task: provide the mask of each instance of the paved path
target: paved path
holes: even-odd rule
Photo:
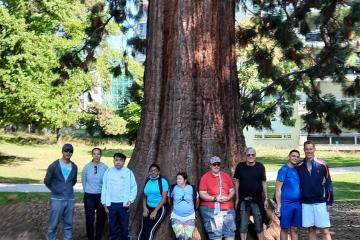
[[[48,192],[50,191],[46,188],[44,184],[14,184],[0,183],[0,192]],[[360,172],[360,166],[356,166],[358,167],[346,167],[334,168],[330,168],[330,173],[331,175],[335,175],[349,173]],[[270,181],[276,180],[277,172],[268,172],[266,173],[267,177],[267,180]],[[81,183],[77,183],[75,186],[75,192],[81,192],[83,191]]]

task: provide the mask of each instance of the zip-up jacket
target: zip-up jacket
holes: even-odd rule
[[[71,161],[70,161],[72,165],[72,169],[66,181],[61,171],[59,160],[55,160],[52,164],[50,164],[47,170],[46,175],[44,181],[44,183],[48,188],[51,192],[51,198],[62,199],[74,199],[74,193],[73,186],[76,184],[77,180],[77,167],[75,163]]]
[[[306,164],[306,158],[298,168],[300,179],[301,195],[302,203],[306,203],[310,204],[315,203],[321,203],[326,202],[326,205],[332,206],[333,202],[333,189],[329,169],[325,162],[316,158],[311,161],[312,168],[310,173],[308,170]]]

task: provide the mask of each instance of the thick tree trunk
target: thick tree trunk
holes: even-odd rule
[[[180,171],[185,171],[189,174],[191,183],[198,183],[199,178],[208,168],[208,159],[212,156],[216,155],[224,159],[224,166],[230,173],[241,158],[241,153],[245,144],[240,125],[238,94],[238,85],[235,75],[236,64],[235,57],[235,17],[235,8],[234,1],[204,0],[190,1],[168,0],[150,0],[149,5],[147,57],[145,71],[145,95],[141,123],[133,155],[129,167],[134,170],[140,190],[146,178],[149,165],[156,163],[160,164],[162,174],[173,181],[175,174]],[[137,235],[142,215],[141,193],[133,207],[130,227],[132,234]],[[156,239],[171,239],[172,234],[168,224],[163,224],[159,230]]]

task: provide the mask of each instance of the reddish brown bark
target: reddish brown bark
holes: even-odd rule
[[[141,123],[133,155],[129,167],[133,169],[140,189],[144,183],[149,165],[157,162],[161,168],[161,173],[172,180],[177,172],[182,171],[188,172],[191,183],[197,183],[201,175],[207,170],[209,157],[216,155],[224,159],[224,165],[230,172],[240,159],[244,141],[240,125],[238,94],[238,85],[235,75],[235,17],[234,1],[204,0],[189,1],[169,0],[150,0],[149,5],[147,58],[145,68],[145,78],[144,82],[145,92]],[[134,216],[131,220],[131,232],[137,235],[143,207],[137,201],[134,205]],[[163,224],[160,230],[161,235],[155,239],[171,239],[168,224]]]

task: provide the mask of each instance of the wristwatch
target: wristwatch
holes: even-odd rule
[[[216,202],[217,200],[217,198],[215,196],[213,201]]]

